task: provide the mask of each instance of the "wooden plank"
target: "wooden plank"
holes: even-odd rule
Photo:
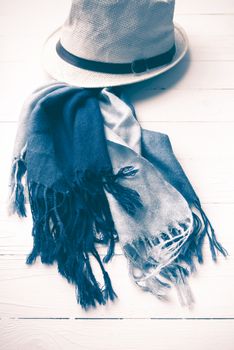
[[[146,81],[123,88],[128,94],[136,94],[139,96],[149,94],[154,95],[151,91],[166,90],[164,89],[175,90],[186,90],[188,95],[188,90],[200,90],[204,92],[204,90],[215,90],[217,94],[221,90],[234,90],[234,62],[189,62],[184,59],[177,67],[162,75]],[[36,88],[47,81],[47,79],[39,65],[35,64],[27,65],[21,63],[11,62],[2,62],[0,66],[0,72],[3,83],[0,88],[0,92],[2,100],[1,113],[0,111],[1,119],[9,118],[14,121],[17,117],[22,104],[26,97]],[[230,91],[227,96],[232,96]],[[202,92],[199,93],[201,98]]]
[[[144,90],[148,91],[150,90],[171,89],[171,88],[183,90],[189,89],[212,90],[223,89],[227,90],[234,89],[234,62],[202,62],[191,62],[187,59],[184,59],[175,67],[169,71],[159,76],[146,81],[125,87],[123,90],[132,91]]]
[[[228,250],[230,255],[226,261],[221,256],[216,265],[212,262],[207,242],[204,247],[205,265],[198,268],[198,274],[190,279],[192,290],[196,299],[196,303],[193,309],[189,310],[180,306],[177,300],[175,289],[170,292],[171,302],[167,304],[160,302],[148,293],[144,293],[133,284],[130,279],[125,258],[121,254],[120,246],[116,250],[117,256],[106,266],[112,278],[113,285],[119,297],[117,302],[91,311],[87,314],[76,305],[73,287],[69,285],[57,272],[55,266],[51,267],[44,266],[39,261],[33,266],[25,265],[25,255],[31,250],[31,223],[29,219],[23,220],[5,217],[0,223],[0,244],[1,248],[0,271],[0,279],[1,287],[0,294],[1,306],[1,317],[114,317],[175,317],[222,317],[233,317],[232,297],[234,289],[233,279],[234,251],[233,236],[230,231],[234,210],[234,205],[220,205],[209,205],[203,206],[216,229],[218,238]],[[105,249],[100,249],[101,255],[105,254]]]
[[[176,4],[175,9],[176,14],[197,14],[201,15],[206,14],[227,14],[234,13],[234,2],[231,0],[221,0],[223,1],[217,0],[198,0],[194,1],[180,0],[176,0]]]
[[[232,137],[234,130],[234,122],[226,123],[219,122],[213,123],[179,122],[148,122],[142,121],[141,124],[143,128],[163,133],[169,135],[174,151],[178,158],[183,159],[193,158],[201,160],[205,159],[206,160],[210,157],[210,161],[216,163],[214,158],[219,159],[219,161],[223,162],[233,156],[234,151],[233,146],[233,141]],[[1,161],[5,163],[8,167],[10,164],[15,136],[17,127],[16,123],[1,123],[0,138],[0,146],[4,151],[1,155]]]
[[[176,90],[172,88],[167,90],[147,91],[140,89],[127,93],[127,97],[133,104],[135,108],[137,117],[140,122],[173,122],[173,123],[186,121],[204,124],[206,122],[220,122],[222,123],[234,121],[234,116],[232,112],[234,109],[234,92],[231,90]]]
[[[2,49],[0,60],[0,62],[23,62],[25,65],[29,62],[36,61],[41,54],[41,52],[45,39],[43,35],[38,34],[38,35],[34,37],[31,35],[21,35],[18,40],[14,40],[14,37],[9,37],[9,35],[0,35],[0,45]]]
[[[13,36],[16,40],[21,35],[33,38],[37,35],[46,38],[50,33],[63,24],[69,12],[71,4],[65,0],[60,0],[59,2],[43,0],[39,2],[38,1],[22,0],[19,6],[6,0],[1,1],[0,26],[0,32],[10,37]]]
[[[0,67],[0,74],[2,74],[2,80],[3,84],[0,88],[0,92],[2,99],[2,112],[7,111],[7,108],[12,104],[19,101],[21,106],[24,100],[33,90],[37,88],[41,85],[46,83],[48,80],[39,62],[40,58],[38,56],[37,60],[22,64],[21,62],[1,62]]]
[[[163,350],[186,349],[195,350],[199,348],[209,350],[218,349],[233,350],[233,320],[211,320],[210,322],[206,320],[170,320],[166,321],[158,320],[94,320],[92,321],[82,320],[10,320],[8,321],[1,321],[1,329],[2,350],[17,349],[23,349],[27,350],[31,348],[44,350],[48,349],[53,350],[60,350],[64,349],[75,350],[106,350],[111,348],[113,350],[139,350],[147,346],[147,350]]]
[[[214,16],[207,15],[199,17],[199,26],[197,25],[198,21],[198,15],[176,15],[176,21],[183,26],[187,33],[189,40],[189,45],[192,53],[190,59],[195,60],[233,60],[234,52],[234,28],[233,24],[234,20],[234,15],[222,16],[224,15]],[[17,40],[15,40],[15,33],[8,33],[5,27],[0,38],[0,42],[2,50],[0,61],[20,61],[31,62],[39,57],[45,40],[50,33],[56,28],[55,24],[51,27],[50,21],[47,29],[45,24],[40,32],[32,33],[33,32],[27,33],[27,26],[23,25],[21,31],[17,30]]]
[[[232,24],[234,21],[234,15],[222,16],[202,16],[199,20],[199,26],[197,26],[197,15],[180,15],[176,17],[177,22],[183,26],[187,33],[189,39],[190,53],[191,54],[184,59],[195,61],[200,60],[234,60],[234,27]],[[57,26],[50,23],[47,29],[45,24],[40,31],[35,33],[30,32],[30,35],[17,27],[10,27],[11,31],[17,28],[17,33],[8,33],[6,28],[2,31],[3,35],[0,36],[0,43],[3,50],[0,60],[2,62],[25,62],[26,67],[33,62],[37,62],[41,54],[41,52],[44,42],[48,36]],[[20,28],[28,28],[24,25],[20,25]],[[18,39],[19,40],[15,41],[16,34]],[[23,22],[26,19],[22,18]],[[38,30],[38,25],[35,29]],[[31,31],[33,26],[30,27]]]
[[[197,191],[203,202],[210,203],[233,203],[234,193],[234,185],[232,180],[234,176],[234,165],[232,161],[234,151],[233,142],[234,123],[164,123],[142,122],[143,127],[169,134],[175,152],[192,184]],[[4,150],[0,157],[0,163],[4,165],[6,171],[2,172],[0,186],[1,196],[0,201],[3,208],[5,206],[8,194],[8,189],[10,169],[11,157],[16,126],[15,124],[2,123],[0,134],[0,148]]]
[[[166,73],[160,76],[141,83],[135,84],[126,88],[128,91],[140,89],[144,90],[161,89],[167,89],[171,88],[178,89],[210,89],[214,90],[219,89],[234,89],[234,62],[230,61],[225,63],[221,62],[208,62],[204,61],[200,62],[190,62],[186,59],[185,59],[173,69]],[[9,101],[9,96],[17,96],[18,92],[21,96],[21,100],[35,88],[45,81],[45,77],[43,72],[35,62],[27,65],[23,65],[19,62],[2,62],[0,68],[0,73],[2,77],[3,84],[1,86],[0,92],[3,100]]]
[[[209,35],[209,33],[193,35],[192,32],[189,36],[190,57],[186,59],[193,61],[234,61],[234,35]],[[9,36],[0,36],[0,45],[2,48],[2,53],[0,58],[0,62],[18,62],[23,64],[26,66],[32,62],[37,62],[42,50],[45,39],[45,37],[29,38],[23,36],[16,42],[13,40],[9,40]]]
[[[106,267],[110,275],[113,287],[119,298],[114,302],[108,302],[106,306],[100,306],[85,312],[76,302],[74,287],[59,275],[55,266],[44,266],[39,261],[33,266],[26,266],[24,257],[0,258],[1,273],[0,278],[1,284],[0,297],[1,317],[7,318],[16,317],[28,317],[32,318],[39,317],[68,317],[109,318],[120,317],[124,318],[181,317],[199,318],[203,317],[233,317],[233,294],[234,288],[233,269],[234,261],[232,255],[226,260],[220,257],[217,264],[213,264],[206,248],[205,264],[198,267],[198,273],[190,277],[189,282],[196,303],[190,309],[179,304],[175,288],[168,292],[169,301],[164,303],[151,294],[144,292],[132,282],[128,272],[128,267],[125,257],[116,255]],[[101,284],[102,280],[99,272],[94,268]],[[231,246],[230,253],[234,254]]]
[[[234,130],[234,122],[225,123],[219,122],[214,123],[188,122],[182,122],[178,123],[178,121],[173,122],[141,121],[142,127],[149,130],[156,131],[169,135],[173,147],[176,154],[180,159],[191,158],[201,159],[209,157],[220,157],[224,160],[233,156],[234,151],[233,146],[233,141],[232,137]],[[7,166],[10,164],[15,136],[17,127],[17,123],[1,123],[0,136],[0,146],[4,151],[1,155],[1,162],[7,162]]]
[[[219,122],[212,123],[206,122],[182,122],[175,121],[171,122],[143,121],[140,122],[143,128],[163,133],[169,135],[175,153],[180,159],[191,158],[202,159],[210,157],[213,163],[213,157],[220,158],[221,161],[232,157],[234,153],[233,142],[234,122],[228,122],[227,123]],[[8,123],[2,122],[0,132],[0,147],[5,151],[0,154],[2,161],[7,162],[7,166],[10,164],[17,125],[16,123]]]
[[[222,122],[222,123],[234,121],[234,115],[232,112],[234,109],[234,94],[233,90],[207,90],[191,89],[177,90],[173,88],[166,90],[155,90],[147,91],[139,88],[135,90],[133,88],[131,92],[126,90],[126,96],[133,104],[136,110],[137,119],[141,122],[182,122],[190,121],[193,122]],[[12,122],[17,121],[23,102],[27,96],[23,92],[19,92],[18,96],[14,96],[14,103],[11,104],[12,96],[8,95],[4,101],[1,101],[0,122]]]
[[[234,27],[233,22],[234,14],[229,13],[225,15],[199,15],[193,14],[189,15],[185,14],[181,14],[175,15],[174,21],[182,26],[187,32],[188,36],[193,35],[198,35],[203,33],[210,36],[211,38],[218,35],[225,35],[229,36],[234,34]]]
[[[207,35],[207,33],[200,33],[196,35],[188,33],[189,47],[190,54],[189,59],[191,61],[234,61],[234,35],[212,35],[214,34],[209,35],[209,30]]]
[[[16,216],[10,216],[4,215],[4,208],[2,205],[0,220],[0,255],[7,258],[11,256],[21,257],[24,256],[30,252],[32,245],[32,239],[31,234],[32,224],[30,212],[28,207],[28,218],[24,219],[20,219]],[[218,204],[204,204],[203,206],[215,229],[218,236],[226,247],[230,247],[234,246],[233,241],[233,237],[230,233],[230,227],[232,227],[232,220],[234,213],[234,204],[228,204],[220,203]],[[123,254],[120,248],[117,244],[115,251],[117,255]],[[103,256],[106,251],[106,247],[99,247],[99,251]]]
[[[232,136],[234,131],[234,123],[224,123],[220,122],[214,123],[204,123],[170,122],[166,123],[162,122],[148,122],[142,121],[141,124],[143,128],[161,132],[169,135],[172,145],[177,156],[181,158],[188,157],[204,158],[211,157],[229,157],[229,155],[233,155],[234,150],[233,147],[233,140]]]

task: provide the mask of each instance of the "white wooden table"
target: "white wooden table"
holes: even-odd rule
[[[119,250],[108,267],[116,291],[119,297],[118,301],[85,313],[76,303],[73,286],[69,285],[57,272],[55,267],[46,267],[39,262],[30,267],[25,264],[25,258],[31,247],[31,219],[21,220],[7,216],[6,207],[10,162],[19,111],[25,97],[46,79],[41,69],[39,55],[44,40],[52,30],[63,23],[70,6],[70,0],[24,0],[18,1],[0,0],[0,105],[0,285],[0,349],[11,350],[55,350],[59,349],[76,350],[136,350],[144,348],[151,350],[183,350],[187,349],[234,350],[234,161],[234,0],[177,0],[175,20],[186,29],[190,42],[190,50],[183,61],[171,71],[159,77],[146,82],[125,88],[136,108],[138,117],[144,127],[169,134],[176,153],[199,196],[220,240],[230,253],[228,259],[220,258],[216,265],[212,261],[206,244],[205,248],[205,263],[190,280],[196,303],[192,310],[181,307],[178,302],[175,291],[171,291],[171,303],[160,302],[151,295],[141,291],[130,280],[125,260]]]

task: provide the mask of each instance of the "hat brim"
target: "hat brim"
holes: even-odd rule
[[[45,43],[42,54],[42,65],[46,72],[53,78],[58,81],[65,82],[72,85],[80,87],[91,88],[107,87],[131,84],[149,79],[167,71],[176,65],[184,56],[188,48],[188,41],[187,36],[182,28],[177,24],[174,25],[175,33],[175,38],[176,52],[171,62],[166,64],[139,74],[109,74],[90,71],[79,68],[72,65],[60,58],[56,51],[56,45],[60,37],[60,28],[51,34]]]

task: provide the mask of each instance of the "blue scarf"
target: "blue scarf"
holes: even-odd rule
[[[212,256],[215,261],[219,250],[225,257],[227,252],[216,239],[214,231],[201,206],[200,202],[172,150],[169,139],[166,135],[142,129],[136,119],[133,107],[125,102],[120,89],[82,89],[55,82],[43,87],[33,93],[26,102],[22,111],[15,144],[11,178],[11,195],[10,208],[20,216],[26,216],[25,202],[28,196],[33,220],[32,234],[34,242],[32,251],[27,258],[27,263],[32,264],[39,255],[43,264],[57,263],[59,273],[76,286],[77,302],[86,309],[97,304],[105,304],[108,299],[114,300],[116,296],[111,283],[110,278],[104,267],[114,254],[115,242],[119,241],[121,247],[128,260],[133,281],[144,290],[149,291],[161,299],[167,298],[167,289],[172,285],[176,286],[181,302],[188,305],[192,303],[192,295],[186,279],[195,269],[194,256],[202,263],[202,246],[205,236],[209,240]],[[94,275],[90,261],[91,256],[95,258],[102,272],[102,287]],[[97,244],[104,244],[108,246],[107,252],[102,262],[97,249]]]

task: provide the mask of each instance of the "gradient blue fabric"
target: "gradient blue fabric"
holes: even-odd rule
[[[122,183],[137,190],[141,197],[143,206],[135,219],[126,215],[112,196],[108,196],[109,201],[122,249],[128,260],[131,274],[135,283],[143,289],[152,293],[161,299],[167,299],[168,295],[167,290],[172,284],[176,287],[181,304],[189,306],[193,303],[193,297],[186,278],[195,270],[195,256],[199,263],[203,263],[202,246],[206,236],[208,239],[213,260],[217,259],[216,252],[220,251],[225,257],[227,253],[217,240],[213,228],[201,207],[200,201],[173,152],[168,136],[164,134],[142,129],[136,119],[133,106],[128,106],[124,101],[120,91],[119,97],[107,90],[103,90],[100,106],[105,122],[105,130],[108,142],[108,149],[115,173],[120,167],[130,163],[138,172],[134,177],[123,179]]]
[[[26,102],[23,108],[16,139],[12,166],[11,187],[11,212],[16,212],[22,216],[26,215],[25,204],[27,191],[32,212],[34,247],[27,259],[28,264],[34,262],[37,256],[41,256],[41,261],[48,264],[56,262],[60,273],[76,286],[77,301],[85,308],[98,304],[105,304],[108,299],[113,300],[116,296],[109,277],[103,264],[108,262],[114,254],[114,244],[118,241],[128,261],[132,278],[143,290],[151,292],[160,299],[167,298],[167,290],[172,285],[176,286],[181,303],[189,305],[194,301],[186,279],[195,269],[195,257],[201,264],[204,238],[208,238],[213,259],[216,260],[218,250],[226,257],[227,252],[217,240],[213,228],[201,207],[200,201],[173,152],[168,136],[163,134],[142,129],[136,118],[134,108],[127,102],[119,89],[80,89],[60,83],[54,83],[43,87],[35,92]],[[94,275],[90,261],[90,255],[95,258],[103,274],[102,288]],[[108,245],[107,253],[102,262],[97,247],[99,243]]]

